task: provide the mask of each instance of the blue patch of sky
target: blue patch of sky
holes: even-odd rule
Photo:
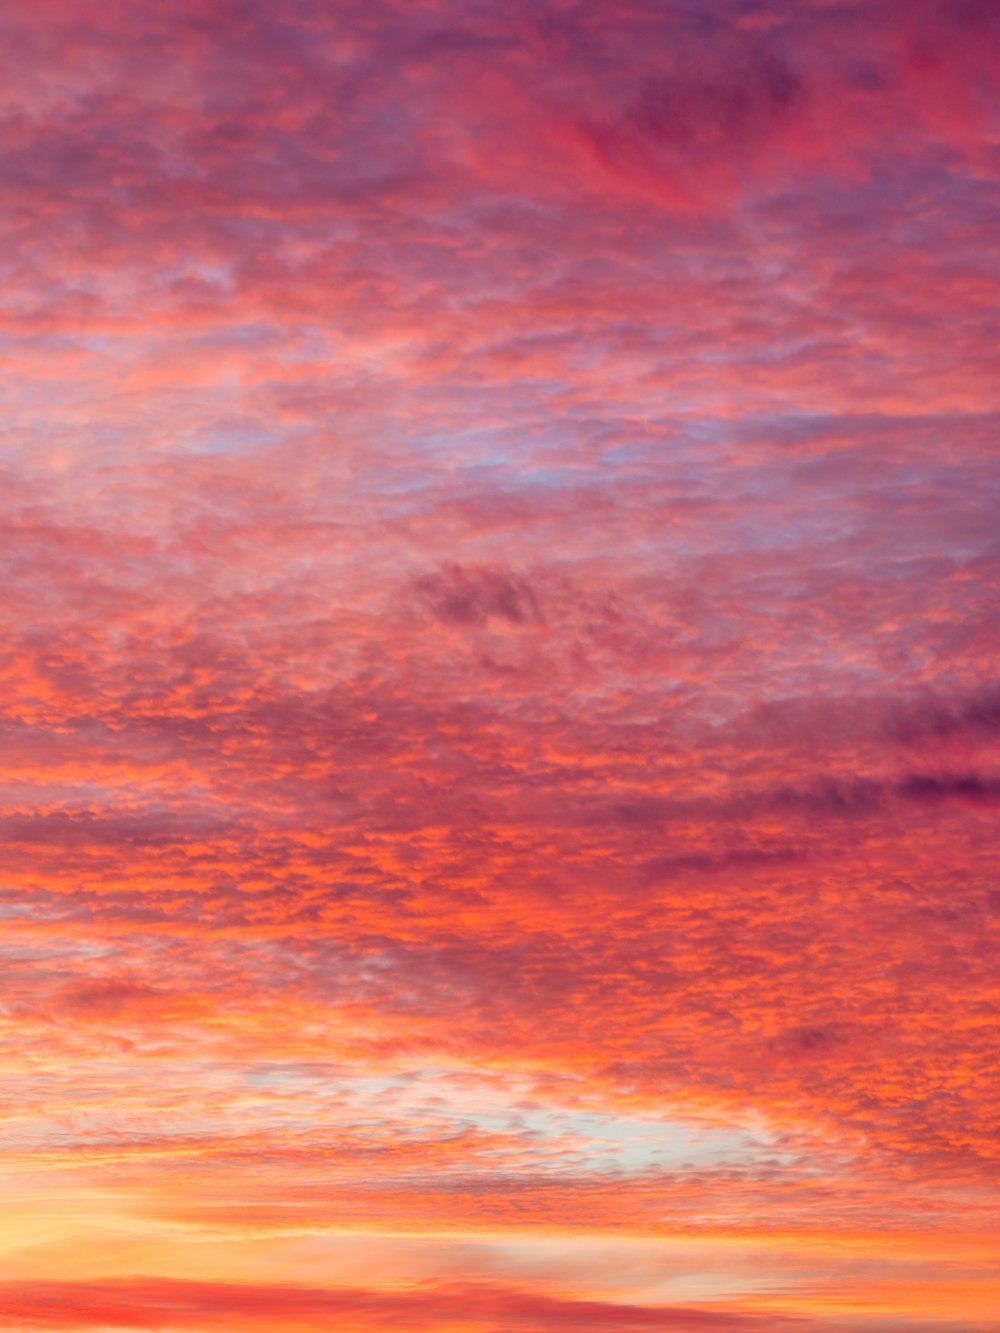
[[[447,1071],[425,1071],[420,1075],[355,1076],[341,1067],[325,1068],[293,1062],[270,1062],[245,1069],[244,1080],[251,1087],[334,1099],[351,1108],[354,1127],[417,1117],[412,1137],[420,1139],[477,1130],[509,1140],[511,1151],[528,1152],[537,1149],[539,1167],[607,1172],[640,1172],[648,1170],[713,1169],[766,1156],[769,1162],[796,1160],[780,1151],[764,1129],[712,1126],[679,1119],[655,1119],[621,1116],[597,1111],[523,1106],[512,1091],[474,1085]]]

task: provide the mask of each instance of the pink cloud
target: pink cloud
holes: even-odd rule
[[[988,3],[527,5],[84,5],[43,0],[4,18],[0,128],[3,190],[0,896],[6,919],[0,1045],[13,1170],[61,1173],[44,1227],[2,1251],[10,1321],[232,1327],[292,1310],[305,1328],[340,1320],[447,1329],[468,1309],[481,1328],[771,1326],[780,1313],[817,1314],[844,1245],[886,1234],[916,1264],[923,1236],[991,1236],[996,1147],[997,693],[995,94],[1000,32]],[[721,1233],[747,1247],[780,1231],[817,1247],[811,1287],[788,1295],[777,1259],[760,1315],[744,1289],[730,1307],[539,1296],[525,1249],[522,1286],[447,1286],[449,1247],[492,1226],[526,1236]],[[296,1227],[442,1230],[439,1283],[411,1292],[226,1286],[217,1252],[154,1280],[130,1248],[260,1206],[273,1227],[261,1250]],[[950,1287],[948,1253],[937,1251],[914,1299],[880,1268],[849,1318],[937,1318],[979,1319],[979,1270]],[[71,1282],[90,1241],[62,1233],[80,1188],[125,1199],[100,1267]]]

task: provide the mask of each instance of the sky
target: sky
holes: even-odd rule
[[[999,1330],[1000,736],[1000,6],[990,0],[6,0],[0,32],[0,1328],[18,1333],[980,1333]]]

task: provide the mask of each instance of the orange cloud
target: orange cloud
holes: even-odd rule
[[[338,4],[187,0],[167,6],[14,3],[0,44],[3,207],[0,655],[0,1106],[10,1180],[0,1266],[10,1327],[536,1328],[855,1327],[985,1328],[995,1273],[998,705],[995,249],[997,17],[990,3],[684,3]],[[545,1245],[666,1245],[619,1284],[611,1251],[552,1283]],[[322,1268],[333,1236],[358,1242],[332,1286]],[[417,1273],[390,1238],[426,1241]]]

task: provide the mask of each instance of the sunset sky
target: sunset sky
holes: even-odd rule
[[[977,0],[6,0],[0,19],[0,467],[3,631],[0,642],[0,1331],[39,1333],[977,1333],[1000,1329],[1000,437],[1000,3]]]

